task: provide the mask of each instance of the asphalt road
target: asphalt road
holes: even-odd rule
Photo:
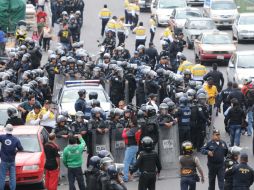
[[[89,52],[96,55],[99,51],[99,47],[98,49],[96,40],[101,40],[100,33],[101,26],[101,22],[98,17],[98,13],[103,6],[103,4],[108,4],[108,7],[113,11],[113,15],[120,16],[124,16],[124,11],[123,4],[124,0],[85,0],[85,10],[84,17],[85,17],[82,31],[81,38],[84,42],[85,49]],[[176,190],[180,189],[178,173],[177,169],[171,171],[163,171],[161,175],[161,179],[157,181],[157,189],[162,190],[167,190],[169,189]],[[254,161],[252,151],[252,137],[241,136],[241,146],[244,147],[249,154],[250,157],[249,160],[250,165],[254,167]],[[206,163],[207,160],[205,156],[198,154],[198,158],[199,157],[206,176],[206,180],[204,184],[198,183],[197,186],[197,190],[204,190],[208,188],[208,181],[207,177],[208,173]],[[224,130],[223,117],[220,113],[219,116],[215,118],[215,122],[214,126],[222,131],[222,139],[229,143],[229,138]],[[143,21],[145,26],[147,27],[147,34],[148,40],[150,37],[148,23],[150,17],[150,13],[141,13],[140,17],[140,21]],[[131,54],[134,50],[135,41],[135,37],[131,32],[126,42],[126,47],[130,50]],[[237,50],[241,51],[244,50],[254,50],[254,43],[246,43],[237,45]],[[159,39],[164,29],[165,28],[158,28],[155,37],[154,42],[159,51],[161,49]],[[186,55],[187,59],[194,62],[194,55],[193,50],[185,49],[184,54]],[[136,190],[138,186],[136,181],[127,183],[128,190]],[[218,68],[224,75],[226,80],[226,67],[225,65]],[[18,187],[18,189],[37,189],[36,186],[32,186],[28,185],[30,186]],[[58,190],[67,190],[69,186],[59,186]],[[232,35],[231,30],[227,29],[225,31]],[[250,188],[254,190],[254,187]],[[226,81],[225,84],[228,82]]]

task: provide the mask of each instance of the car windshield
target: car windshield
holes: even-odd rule
[[[191,21],[188,27],[189,29],[193,29],[206,30],[215,29],[216,27],[213,21],[207,20],[209,21],[204,21],[199,20],[195,21]]]
[[[240,16],[239,25],[254,25],[254,16],[243,16],[245,17],[241,17]]]
[[[249,60],[254,60],[254,54],[250,55],[240,55],[238,56],[237,67],[242,68],[254,68],[254,65],[252,61]]]
[[[213,2],[211,8],[211,9],[216,10],[230,10],[235,9],[237,8],[235,4],[235,3],[228,1],[215,1],[217,2]]]
[[[203,39],[203,43],[206,44],[231,44],[233,43],[231,39],[228,35],[221,34],[213,35],[215,34],[211,34],[207,35],[204,35]]]
[[[78,98],[78,93],[79,89],[73,89],[69,90],[65,90],[63,93],[62,99],[61,103],[75,103],[75,102]],[[89,92],[97,92],[98,94],[98,100],[101,102],[107,102],[107,100],[103,90],[101,89],[96,89],[88,88],[90,89],[86,89],[86,98],[88,101],[88,96]]]
[[[0,120],[0,125],[5,125],[8,118],[7,110],[5,109],[0,109],[0,117],[1,115]]]
[[[201,17],[203,16],[199,13],[201,12],[187,11],[178,11],[175,17],[177,19],[184,19],[194,17]]]
[[[186,7],[186,2],[181,0],[176,0],[178,1],[172,0],[162,0],[164,1],[160,1],[159,6],[159,8],[164,9],[175,8],[182,7]]]
[[[23,146],[24,151],[27,152],[41,152],[41,148],[39,143],[38,138],[36,135],[15,135],[20,141],[22,146]]]

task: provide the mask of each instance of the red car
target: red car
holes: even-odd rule
[[[13,135],[19,139],[24,149],[24,152],[18,152],[16,156],[16,179],[17,185],[28,184],[38,184],[42,189],[44,186],[44,166],[46,158],[45,155],[43,146],[48,140],[48,133],[43,127],[39,126],[16,126],[13,131]],[[10,177],[6,176],[6,182],[8,183]],[[0,134],[5,134],[4,130],[0,130]]]

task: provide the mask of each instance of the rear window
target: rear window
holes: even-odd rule
[[[61,103],[73,103],[79,98],[78,93],[79,89],[72,89],[70,90],[65,90],[63,93],[62,99]],[[88,100],[89,91],[90,92],[97,92],[98,94],[98,100],[101,102],[107,102],[107,101],[104,91],[101,89],[86,89],[86,99]]]

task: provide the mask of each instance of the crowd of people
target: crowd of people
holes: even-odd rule
[[[152,14],[149,22],[151,35],[148,48],[146,48],[146,29],[143,22],[138,20],[140,12],[138,2],[131,2],[127,0],[123,3],[125,7],[125,17],[113,16],[106,3],[98,14],[102,24],[100,35],[105,38],[99,45],[105,47],[97,61],[93,59],[80,42],[80,34],[82,29],[84,1],[75,1],[75,6],[64,1],[51,1],[52,21],[52,27],[56,23],[60,25],[60,29],[57,35],[60,45],[53,50],[50,46],[52,31],[46,20],[47,20],[43,2],[38,7],[37,18],[39,39],[35,32],[32,38],[26,37],[16,49],[8,54],[9,59],[0,62],[0,96],[0,101],[10,103],[19,102],[17,109],[11,107],[7,111],[9,118],[6,123],[7,136],[0,136],[1,142],[10,137],[13,127],[19,125],[42,125],[49,133],[49,142],[45,145],[46,163],[46,187],[50,190],[57,189],[60,164],[59,150],[63,151],[63,163],[68,169],[68,180],[70,190],[75,189],[75,178],[80,189],[113,190],[127,189],[123,182],[131,181],[133,172],[139,177],[139,190],[155,189],[156,176],[163,169],[160,162],[159,128],[171,129],[178,126],[179,136],[179,144],[181,172],[181,190],[196,189],[196,183],[200,180],[197,174],[197,169],[201,176],[201,181],[204,182],[204,174],[198,158],[192,152],[200,152],[208,156],[209,182],[209,190],[215,190],[215,180],[217,175],[220,189],[230,190],[247,189],[252,185],[254,172],[247,164],[249,157],[245,154],[241,154],[240,165],[237,160],[241,151],[234,146],[240,146],[240,134],[252,135],[253,129],[253,119],[254,89],[251,79],[244,79],[244,86],[240,89],[237,83],[228,82],[227,88],[223,90],[224,82],[223,74],[217,69],[217,64],[213,64],[212,70],[208,71],[204,65],[191,63],[183,53],[186,44],[182,33],[175,34],[171,23],[166,27],[161,38],[162,44],[162,51],[158,52],[153,43],[154,35],[156,31],[156,22]],[[79,99],[73,104],[76,112],[75,117],[71,117],[67,110],[57,113],[51,107],[51,102],[57,75],[61,75],[67,80],[99,80],[104,87],[107,81],[110,85],[109,95],[113,106],[108,116],[103,109],[96,92],[86,93],[86,88],[81,88],[78,92]],[[114,148],[110,146],[107,150],[96,152],[93,139],[98,135],[107,135],[108,141],[112,140],[112,132],[115,128],[120,130],[119,134],[125,145],[123,174],[118,171],[110,154]],[[225,129],[230,135],[230,147],[220,139],[220,131],[216,130],[212,124],[213,115],[221,112],[221,103],[225,117]],[[136,36],[135,50],[132,54],[125,46],[125,41],[129,34],[129,26],[131,32]],[[1,149],[1,168],[5,167],[4,163],[13,163],[13,152],[10,158],[3,159],[2,155],[11,149],[6,143],[6,147]],[[88,151],[87,168],[85,172],[86,184],[84,180],[82,168],[84,150]],[[41,63],[42,54],[40,45],[49,54],[47,63]],[[57,143],[57,139],[65,139],[70,144],[62,149]],[[16,144],[12,148],[22,151],[22,147],[16,138],[12,137]],[[10,188],[15,190],[14,178],[12,174]],[[0,180],[4,179],[5,173],[1,172]],[[18,112],[22,114],[18,119]],[[249,120],[246,123],[246,114]]]

